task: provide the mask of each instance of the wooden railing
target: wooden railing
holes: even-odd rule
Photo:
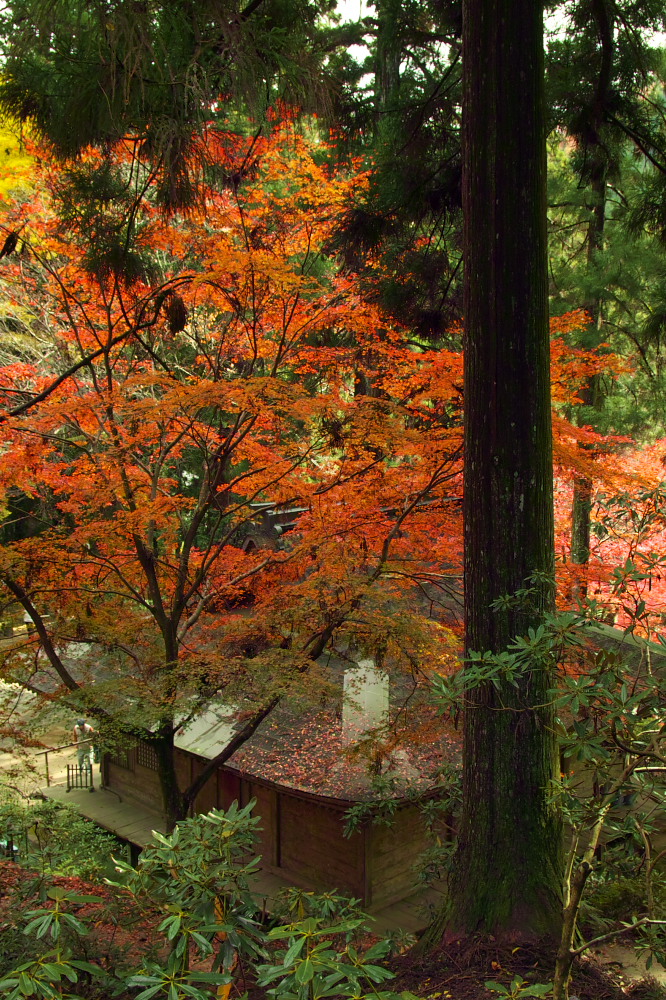
[[[77,742],[72,742],[61,746],[48,748],[45,750],[36,752],[35,756],[44,756],[45,760],[45,774],[47,787],[50,787],[50,782],[49,761],[48,757],[49,753],[59,752],[59,751],[77,746]]]

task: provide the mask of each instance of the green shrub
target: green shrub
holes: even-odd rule
[[[606,880],[604,879],[596,881],[589,896],[589,902],[602,918],[612,922],[630,919],[634,915],[640,915],[646,911],[645,885],[644,880],[636,876],[625,876]]]
[[[589,891],[584,904],[581,908],[580,928],[586,933],[596,933],[621,921],[630,921],[633,916],[639,916],[647,914],[646,886],[644,874],[640,873],[635,875],[623,875],[610,871],[597,878],[591,879],[588,885]],[[666,883],[661,875],[653,875],[653,889],[655,909],[659,916],[666,911]]]
[[[116,869],[120,881],[106,880],[107,911],[98,911],[103,899],[40,880],[40,891],[12,911],[11,926],[0,927],[0,953],[7,943],[8,958],[0,969],[0,995],[9,1000],[65,1000],[74,996],[89,1000],[134,996],[136,1000],[211,1000],[215,989],[233,983],[236,970],[250,964],[267,996],[282,1000],[314,1000],[319,997],[378,1000],[416,1000],[410,993],[397,994],[380,988],[394,975],[381,964],[390,952],[390,942],[380,941],[363,954],[353,942],[365,929],[367,917],[358,907],[358,902],[333,893],[317,894],[294,889],[284,895],[284,923],[268,932],[256,919],[256,902],[249,889],[259,864],[253,853],[258,818],[252,816],[254,801],[241,808],[235,803],[225,812],[218,810],[182,821],[170,836],[154,835],[154,845],[144,851],[136,868],[118,859]],[[123,925],[126,911],[149,928],[147,944],[140,935],[111,952],[102,933],[105,924]]]
[[[74,808],[51,801],[40,802],[26,806],[21,803],[9,801],[0,805],[0,841],[12,841],[18,853],[17,859],[25,867],[45,875],[77,876],[89,880],[97,880],[113,872],[112,854],[123,854],[123,848],[119,840],[79,814]]]

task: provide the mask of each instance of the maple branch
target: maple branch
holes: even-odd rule
[[[215,541],[217,529],[224,519],[221,512],[211,534],[211,540],[206,554],[190,586],[186,587],[191,553],[199,528],[205,515],[210,509],[217,495],[216,491],[221,479],[223,462],[227,459],[236,446],[231,447],[229,434],[224,445],[216,451],[217,468],[211,481],[208,465],[203,476],[196,508],[191,516],[189,525],[182,540],[174,605],[181,611],[201,585],[214,561],[208,562],[207,557],[212,550],[215,542],[218,556],[233,532],[233,527],[222,539]]]
[[[432,616],[432,608],[436,605],[455,614],[456,612],[445,604],[443,600],[437,600],[427,591],[423,581],[431,584],[458,601],[458,611],[462,610],[463,603],[462,596],[462,589],[460,585],[461,577],[460,572],[455,576],[456,586],[437,581],[439,575],[441,580],[447,579],[444,575],[402,571],[391,569],[390,574],[391,578],[400,577],[411,580],[416,586],[425,599],[429,602]]]
[[[165,372],[173,378],[176,378],[173,370],[150,346],[139,334],[139,333],[135,331],[134,335],[137,341],[150,357],[159,367],[163,368]]]
[[[155,290],[151,290],[140,307],[137,319],[133,321],[126,311],[123,299],[119,296],[121,313],[127,325],[127,329],[120,334],[111,337],[96,350],[84,355],[81,359],[70,366],[43,390],[22,404],[0,415],[0,424],[11,417],[20,415],[46,399],[62,384],[83,368],[92,366],[92,363],[105,355],[114,347],[134,335],[151,357],[170,373],[168,366],[156,355],[148,347],[139,336],[139,331],[152,327],[156,323],[162,303],[157,301],[152,319],[143,320],[146,310],[151,301],[156,302]],[[87,316],[83,302],[72,294],[53,267],[49,266],[35,250],[31,248],[32,253],[57,283],[62,294],[62,303],[67,315],[70,327],[75,334],[78,325],[70,307],[70,300],[75,302],[85,318],[90,329],[94,334],[95,326]],[[182,275],[163,283],[157,291],[157,296],[167,288],[175,288],[192,281],[192,275]],[[77,336],[78,346],[82,348]],[[13,392],[19,390],[4,390]]]
[[[248,741],[260,725],[276,707],[280,700],[280,696],[274,696],[265,706],[257,711],[245,724],[242,728],[229,742],[220,753],[206,764],[203,770],[191,784],[183,794],[183,799],[188,812],[197,796],[208,780],[218,767],[227,762],[240,747]]]
[[[199,568],[186,592],[184,586],[191,548],[196,535],[196,531],[206,510],[209,510],[215,498],[214,487],[216,483],[212,482],[206,503],[193,529],[191,524],[181,554],[181,572],[183,576],[183,586],[178,602],[178,607],[184,607],[199,588],[212,567],[219,558],[224,547],[238,529],[238,524],[233,525],[221,539],[216,538],[216,525],[211,532],[211,539]],[[248,507],[262,492],[269,491],[271,487],[279,482],[305,462],[312,449],[308,448],[292,465],[273,480],[263,484],[241,503],[226,510],[226,517],[230,517],[236,512]],[[253,471],[238,477],[234,481],[234,487],[243,479],[251,476],[262,470],[251,470]],[[251,513],[241,524],[253,519]],[[221,512],[218,519],[218,526],[224,518]]]
[[[341,626],[360,605],[361,601],[360,596],[351,600],[348,611],[341,612],[336,616],[322,629],[314,633],[302,647],[302,652],[306,653],[311,660],[316,660],[322,654],[337,628]]]
[[[11,417],[20,415],[46,399],[64,382],[81,369],[87,366],[107,352],[108,347],[104,346],[91,353],[70,367],[43,390],[24,403],[4,413],[0,413],[0,424]],[[127,331],[113,339],[110,346],[114,346],[129,337],[132,331]]]
[[[45,695],[45,691],[33,684],[28,680],[22,679],[16,675],[12,675],[11,671],[6,674],[11,683],[15,684],[22,689],[43,699]],[[18,704],[18,697],[16,707],[12,708],[7,718],[8,718],[17,710]]]
[[[301,334],[316,324],[317,320],[330,309],[343,302],[345,298],[344,294],[340,293],[321,305],[318,310],[313,315],[298,326],[294,332],[289,343],[280,358],[283,362],[292,350],[297,342]]]
[[[180,642],[195,623],[197,622],[203,612],[212,602],[218,595],[215,593],[202,598],[198,606],[193,613],[183,624],[178,633],[178,639]],[[243,573],[238,575],[225,583],[225,587],[230,588],[236,586],[245,580],[250,578],[258,573],[273,561],[272,556],[268,556],[261,562],[251,569]]]
[[[143,460],[140,454],[135,455],[135,464],[144,471],[151,482],[151,499],[155,499],[159,494],[170,498],[173,494],[166,487],[160,487],[161,475],[168,456],[187,438],[187,434],[191,432],[191,427],[181,429],[168,443],[165,429],[162,429],[159,452],[155,458],[152,470],[149,462]]]
[[[156,558],[154,553],[137,532],[132,531],[132,540],[137,557],[145,576],[152,605],[151,612],[161,631],[165,646],[165,650],[168,661],[175,661],[176,655],[174,629],[165,609],[156,571]],[[124,464],[121,459],[118,463],[118,472],[122,484],[123,494],[129,510],[134,513],[137,509],[131,484]],[[118,455],[122,455],[121,440],[112,403],[107,403],[105,408],[113,443]],[[113,385],[113,374],[109,365],[109,351],[104,351],[108,385]]]
[[[177,277],[166,280],[159,286],[150,290],[138,307],[137,319],[132,319],[126,309],[122,294],[118,294],[118,298],[121,314],[127,326],[134,334],[138,342],[155,362],[174,378],[173,371],[167,364],[139,335],[139,331],[146,329],[150,330],[156,323],[159,317],[159,313],[168,294],[173,291],[191,283],[193,279],[193,274],[184,274]],[[154,305],[152,319],[143,319],[151,303]]]
[[[294,345],[301,331],[297,330],[286,348],[285,344],[287,340],[289,326],[293,319],[297,307],[300,300],[300,292],[296,292],[290,309],[288,309],[286,300],[283,302],[282,313],[282,330],[279,342],[277,348],[271,374],[274,378],[279,370],[279,366]]]
[[[362,588],[367,592],[369,586],[376,582],[383,571],[389,556],[391,545],[399,533],[401,527],[405,520],[423,500],[426,495],[441,481],[441,472],[450,466],[448,459],[433,472],[428,483],[418,492],[412,501],[406,504],[393,527],[385,537],[375,569],[370,573]],[[334,633],[361,606],[363,599],[363,593],[359,593],[349,600],[347,608],[334,616],[326,626],[312,635],[302,647],[302,651],[307,653],[311,659],[317,659],[323,652]]]
[[[91,591],[92,596],[99,594],[124,598],[129,598],[148,611],[152,611],[151,605],[143,597],[140,591],[133,585],[122,571],[118,564],[109,557],[99,553],[91,556],[88,560],[82,559],[80,565],[93,565],[98,571],[102,566],[109,571],[104,577],[98,574],[99,585],[96,590]],[[114,575],[126,590],[117,590],[107,586],[102,586],[102,582]],[[86,592],[86,587],[81,587],[76,590]],[[67,588],[61,587],[56,593],[62,592]]]
[[[95,458],[92,448],[92,437],[82,428],[73,421],[65,418],[63,427],[69,426],[72,431],[87,439],[88,444],[82,444],[73,438],[58,434],[54,432],[50,433],[44,430],[33,429],[25,425],[18,426],[16,429],[17,433],[29,437],[35,437],[42,441],[48,441],[53,442],[61,446],[65,444],[74,449],[86,455],[92,462]]]
[[[80,686],[73,678],[62,662],[45,627],[42,619],[24,588],[4,573],[0,578],[5,585],[16,598],[30,616],[40,639],[45,652],[49,660],[64,684],[71,691],[78,690]]]
[[[371,582],[375,582],[381,574],[388,559],[391,545],[397,536],[405,519],[412,513],[430,492],[441,480],[441,473],[451,465],[448,459],[433,472],[429,481],[410,503],[406,504],[392,529],[385,538],[377,565],[370,577]],[[443,478],[452,478],[448,476]]]
[[[378,465],[383,463],[383,458],[376,458],[366,466],[345,477],[337,477],[333,482],[321,487],[314,491],[314,496],[320,496],[339,486],[352,481],[360,476],[364,475]]]
[[[257,417],[248,414],[242,434],[235,438],[236,431],[243,425],[245,411],[239,413],[234,426],[230,431],[223,446],[216,452],[217,466],[215,476],[210,480],[208,468],[202,480],[197,506],[191,517],[190,523],[182,543],[178,588],[181,595],[179,601],[184,604],[196,590],[211,564],[204,559],[192,585],[186,596],[184,590],[191,549],[204,516],[210,509],[216,498],[216,490],[222,478],[224,462],[240,444],[250,431],[256,421]],[[224,539],[216,540],[217,554],[234,532],[232,527]],[[235,480],[236,485],[242,479],[256,474],[258,470],[254,469]],[[207,550],[210,552],[213,546],[212,540]],[[220,514],[218,526],[224,518]],[[226,511],[228,516],[234,511]],[[241,507],[252,501],[246,501]],[[255,496],[261,491],[256,491]]]

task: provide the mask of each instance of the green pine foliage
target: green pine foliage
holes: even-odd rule
[[[244,4],[228,0],[209,0],[193,5],[185,0],[153,4],[122,0],[58,0],[49,4],[38,0],[15,0],[4,7],[0,31],[5,38],[6,56],[0,88],[0,105],[19,122],[28,122],[61,158],[75,158],[89,145],[102,149],[123,135],[136,137],[136,152],[161,173],[161,201],[169,211],[188,206],[197,195],[196,174],[207,163],[206,149],[195,141],[205,125],[226,116],[230,108],[240,108],[259,120],[276,98],[283,98],[306,110],[322,104],[324,91],[316,42],[320,17],[333,9],[333,3],[314,3],[309,0],[249,0]],[[200,157],[193,167],[193,152]]]
[[[646,201],[654,190],[656,171],[625,142],[616,180],[607,186],[603,246],[590,258],[587,249],[589,220],[594,207],[589,190],[581,185],[576,165],[577,151],[565,137],[555,136],[550,146],[549,195],[551,300],[555,312],[562,313],[594,300],[599,303],[600,322],[590,326],[578,345],[591,348],[601,342],[628,361],[631,368],[616,380],[606,377],[600,387],[596,406],[581,407],[580,423],[594,425],[600,432],[626,434],[642,441],[654,440],[666,433],[666,371],[665,367],[666,295],[662,232],[658,214],[643,226],[636,226],[636,215],[647,214]]]

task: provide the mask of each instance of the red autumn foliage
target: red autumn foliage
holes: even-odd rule
[[[132,253],[152,261],[129,278],[111,258],[96,257],[83,228],[64,230],[48,191],[59,182],[59,168],[44,162],[33,204],[15,210],[32,257],[4,260],[3,282],[16,302],[32,312],[33,330],[47,344],[42,361],[17,361],[0,371],[2,489],[8,505],[18,497],[31,508],[35,531],[7,541],[0,551],[0,580],[7,603],[17,599],[40,620],[37,633],[5,660],[4,676],[52,693],[78,692],[92,711],[135,727],[170,725],[215,697],[243,708],[291,695],[320,701],[326,690],[325,670],[313,663],[326,648],[348,657],[370,654],[390,666],[427,674],[455,669],[458,642],[447,588],[459,589],[462,536],[462,353],[417,346],[362,293],[354,275],[339,269],[326,250],[338,217],[368,178],[329,170],[300,134],[277,123],[271,136],[260,140],[210,136],[206,152],[232,180],[183,218],[166,218],[150,203],[149,188],[137,204]],[[616,491],[636,478],[610,441],[556,417],[554,447],[562,481],[581,471]],[[566,339],[587,321],[580,311],[553,320],[552,375],[554,404],[576,406],[578,388],[592,373],[622,371],[622,361],[606,353],[575,350]],[[281,546],[262,529],[259,502],[299,507],[298,525]],[[115,154],[119,168],[129,162],[130,148],[120,143]]]

